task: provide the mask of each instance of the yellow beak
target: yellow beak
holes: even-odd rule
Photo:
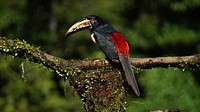
[[[89,28],[93,27],[92,26],[90,22],[90,20],[84,19],[85,20],[81,20],[77,22],[69,28],[70,29],[66,32],[65,37],[67,37],[76,32]]]

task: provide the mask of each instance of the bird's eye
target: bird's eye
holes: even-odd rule
[[[92,24],[96,23],[96,20],[92,20],[91,22]]]

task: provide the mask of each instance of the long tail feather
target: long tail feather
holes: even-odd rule
[[[130,58],[128,57],[126,57],[119,55],[119,58],[122,65],[124,72],[125,70],[125,75],[129,85],[131,85],[132,88],[137,96],[140,96],[140,93],[136,79],[134,75],[134,73],[131,66]]]

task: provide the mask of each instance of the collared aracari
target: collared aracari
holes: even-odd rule
[[[121,63],[122,67],[125,72],[125,75],[129,85],[131,85],[132,88],[137,96],[140,96],[140,92],[132,69],[129,54],[129,48],[128,44],[125,39],[123,35],[112,27],[106,24],[100,17],[92,15],[85,17],[79,21],[74,24],[74,25],[70,27],[68,31],[66,32],[65,37],[67,37],[76,32],[85,29],[89,29],[91,32],[91,36],[92,40],[96,43],[110,60],[115,63]]]

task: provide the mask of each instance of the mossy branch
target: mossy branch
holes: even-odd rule
[[[72,67],[82,69],[93,69],[109,67],[111,66],[107,60],[103,59],[95,59],[75,60],[67,60],[54,56],[51,55],[40,50],[39,47],[32,46],[25,41],[21,41],[17,39],[14,40],[8,39],[4,37],[0,37],[0,50],[1,54],[6,54],[11,55],[15,57],[19,57],[36,63],[42,64],[47,67],[53,70],[56,70],[62,73],[66,71],[63,71],[69,67]],[[135,67],[144,69],[145,68],[165,67],[172,67],[189,68],[198,67],[200,63],[200,54],[195,54],[197,55],[185,56],[163,57],[149,58],[131,58],[132,63]]]
[[[12,40],[4,37],[0,37],[0,50],[1,54],[11,55],[12,56],[17,57],[33,62],[37,63],[42,64],[46,67],[55,71],[60,75],[68,78],[70,82],[73,87],[78,93],[84,102],[86,111],[118,111],[123,108],[125,96],[125,91],[124,87],[123,80],[120,70],[116,69],[117,68],[112,68],[108,61],[104,59],[96,59],[74,60],[67,60],[51,55],[40,50],[39,47],[32,46],[25,41],[17,40],[19,39]],[[174,67],[189,68],[198,67],[200,63],[200,53],[195,55],[187,56],[169,57],[147,58],[132,58],[131,61],[134,66],[138,68],[142,68],[169,67]]]

